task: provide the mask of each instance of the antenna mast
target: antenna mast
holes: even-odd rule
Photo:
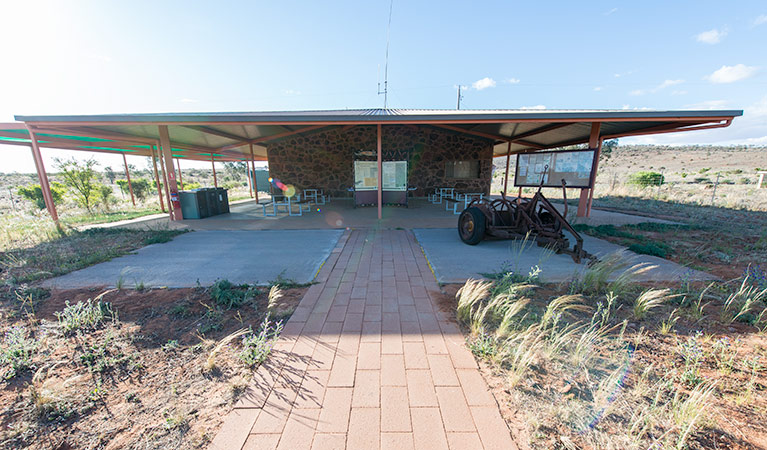
[[[384,94],[384,109],[386,109],[388,105],[388,61],[389,53],[390,31],[392,14],[393,4],[393,0],[390,0],[390,7],[388,23],[387,30],[387,38],[385,58],[384,81],[384,88],[382,92],[379,80],[378,87],[378,95]]]

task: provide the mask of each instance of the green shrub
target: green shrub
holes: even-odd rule
[[[629,177],[629,183],[643,187],[654,186],[658,186],[663,184],[665,180],[664,176],[661,173],[649,171],[641,171],[633,174]]]
[[[44,200],[41,186],[37,183],[32,185],[19,187],[17,191],[18,195],[34,203],[40,209],[45,209],[46,206]],[[60,204],[66,191],[65,185],[54,181],[50,185],[51,194],[55,205]]]
[[[28,368],[32,365],[31,359],[37,348],[37,341],[29,337],[26,328],[19,326],[13,326],[6,332],[2,348],[0,351],[0,366],[6,369],[4,374],[4,378],[9,379]]]
[[[128,181],[121,179],[116,181],[116,183],[120,188],[123,194],[129,195],[131,186],[136,198],[142,201],[144,201],[149,193],[152,191],[152,184],[148,180],[141,178],[131,180],[130,186],[128,185]]]
[[[202,186],[201,185],[199,182],[184,182],[183,186],[184,190],[189,190],[198,189]]]
[[[107,302],[102,302],[101,299],[106,292],[96,297],[96,302],[89,299],[85,302],[80,301],[71,306],[67,300],[65,309],[55,314],[65,333],[71,333],[76,331],[94,329],[106,319],[115,320],[116,315],[112,308],[111,303]]]
[[[254,291],[250,288],[243,290],[238,288],[226,279],[222,279],[215,282],[210,289],[210,295],[215,300],[217,305],[229,308],[237,308],[252,298]]]
[[[669,253],[669,249],[667,245],[661,243],[647,242],[642,243],[631,244],[628,248],[632,252],[640,254],[645,254],[658,257],[665,258]]]

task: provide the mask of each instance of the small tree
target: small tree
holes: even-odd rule
[[[131,180],[131,186],[129,187],[127,180],[117,180],[116,183],[124,194],[129,194],[130,190],[130,187],[132,187],[135,197],[142,201],[144,201],[149,193],[151,192],[152,187],[149,181],[142,178]]]
[[[116,173],[114,171],[111,167],[106,167],[104,172],[104,176],[108,179],[110,184],[114,184],[114,181],[116,177]]]
[[[229,179],[238,180],[241,178],[247,178],[247,166],[245,162],[224,162],[224,168],[227,174],[232,178]]]
[[[608,140],[603,142],[601,152],[601,159],[607,160],[610,158],[613,151],[618,148],[618,139]]]
[[[39,209],[43,209],[46,207],[41,186],[37,184],[19,187],[17,191],[18,195],[34,203]],[[49,184],[54,204],[59,204],[63,198],[66,191],[65,186],[58,182],[53,182]]]
[[[91,159],[82,162],[78,161],[74,158],[67,160],[57,158],[54,159],[56,166],[66,185],[71,189],[77,203],[81,206],[86,208],[89,213],[91,213],[95,198],[100,185],[97,181],[98,174],[95,169],[98,164],[95,160]]]
[[[113,191],[111,186],[103,185],[99,185],[97,193],[98,202],[103,206],[104,210],[110,211],[111,206],[117,201],[113,195]]]

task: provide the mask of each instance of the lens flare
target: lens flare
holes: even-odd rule
[[[296,193],[296,188],[292,185],[287,185],[283,190],[286,196],[289,197],[293,197]]]

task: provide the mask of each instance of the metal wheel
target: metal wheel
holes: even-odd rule
[[[477,245],[484,237],[486,229],[486,217],[480,209],[475,207],[469,207],[460,214],[458,222],[458,230],[461,240],[465,243],[471,245]]]

